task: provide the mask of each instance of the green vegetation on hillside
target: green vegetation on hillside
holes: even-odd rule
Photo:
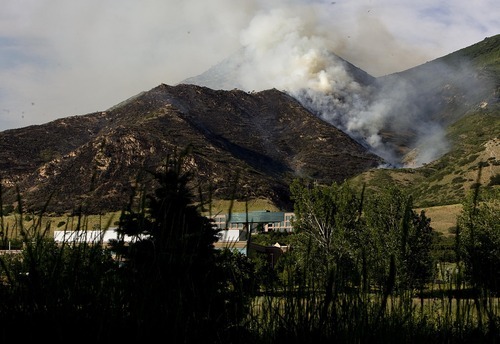
[[[377,190],[393,185],[404,188],[413,195],[416,207],[425,207],[461,203],[474,185],[478,182],[487,190],[498,188],[496,181],[500,172],[500,139],[498,135],[500,131],[500,107],[497,103],[483,109],[478,109],[465,116],[449,127],[447,137],[451,147],[449,152],[437,160],[418,168],[379,169],[371,170],[351,179],[350,183],[360,188],[364,183],[368,189]]]
[[[462,57],[469,59],[478,67],[492,72],[499,76],[500,76],[500,34],[494,36],[485,38],[484,40],[478,43],[460,50],[443,58],[444,60],[453,58]]]
[[[475,183],[479,183],[488,190],[498,188],[500,175],[500,92],[500,34],[433,61],[400,74],[412,80],[426,71],[438,70],[442,64],[455,67],[462,66],[468,71],[462,76],[459,72],[456,81],[452,74],[448,79],[441,77],[430,78],[424,86],[433,94],[443,92],[441,101],[443,105],[442,113],[436,115],[446,118],[444,122],[449,151],[438,159],[418,168],[375,169],[364,173],[351,179],[350,182],[358,188],[365,184],[368,189],[377,190],[392,185],[397,185],[407,190],[413,195],[415,204],[419,207],[458,204],[462,202]],[[447,93],[443,91],[452,89],[460,84],[460,91]],[[408,157],[418,151],[418,146]],[[461,108],[455,108],[458,103]]]
[[[500,130],[500,114],[497,110],[483,111],[479,110],[464,117],[450,127],[447,137],[453,147],[451,151],[438,160],[423,167],[418,170],[424,177],[411,189],[421,205],[437,205],[461,203],[473,185],[477,182],[490,189],[489,179],[500,172],[500,156],[495,155],[500,152],[498,146],[498,134]],[[489,143],[495,151],[485,145]]]

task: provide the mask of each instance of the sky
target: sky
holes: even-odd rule
[[[334,1],[308,0],[73,0],[3,0],[0,15],[0,131],[46,123],[58,118],[103,111],[136,94],[153,88],[162,83],[174,85],[187,78],[198,75],[240,49],[251,44],[258,36],[261,43],[279,45],[275,37],[285,37],[290,30],[285,26],[304,25],[313,26],[315,39],[319,37],[338,55],[374,76],[381,76],[410,68],[479,42],[486,38],[500,33],[500,7],[497,0],[420,0],[340,0]],[[267,25],[274,16],[279,16],[280,25]]]

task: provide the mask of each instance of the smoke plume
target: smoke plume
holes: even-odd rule
[[[378,96],[372,79],[343,61],[348,61],[376,77],[405,70],[478,42],[488,36],[496,35],[500,26],[498,0],[415,1],[373,0],[250,0],[242,1],[220,0],[123,0],[117,1],[3,0],[0,16],[0,131],[44,123],[65,116],[105,110],[134,95],[162,83],[175,84],[204,72],[235,52],[234,56],[212,70],[213,74],[201,81],[214,88],[258,90],[273,87],[304,96],[302,101],[316,107],[317,113],[341,126],[354,136],[364,139],[381,152],[394,153],[378,130],[381,121],[390,121],[400,116],[386,113],[388,97],[397,103],[397,96]],[[409,82],[407,88],[411,91],[414,86]]]
[[[339,128],[383,158],[389,166],[420,166],[442,156],[448,148],[442,124],[447,122],[433,117],[441,105],[435,105],[431,97],[435,89],[427,90],[419,85],[428,85],[433,78],[454,75],[454,81],[459,81],[464,72],[456,68],[434,63],[432,69],[421,68],[404,78],[396,74],[378,78],[374,78],[335,54],[336,50],[342,48],[338,40],[333,39],[334,33],[325,31],[318,25],[321,21],[315,12],[305,7],[289,7],[261,12],[252,19],[249,25],[241,34],[242,50],[205,74],[204,86],[215,88],[238,88],[249,91],[257,91],[272,88],[276,88],[290,94],[321,118]]]

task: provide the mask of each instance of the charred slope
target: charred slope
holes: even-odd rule
[[[74,116],[60,119],[44,125],[29,126],[21,129],[9,130],[0,133],[0,175],[3,185],[12,186],[22,180],[42,165],[52,160],[60,158],[68,154],[93,138],[99,133],[103,126],[107,125],[107,118],[105,113],[96,113],[83,116]]]
[[[186,165],[198,177],[194,182],[206,187],[212,186],[215,198],[243,198],[266,197],[284,209],[289,208],[288,183],[295,177],[313,178],[323,183],[341,181],[380,164],[382,159],[369,153],[360,145],[337,129],[314,116],[291,97],[274,89],[252,94],[238,90],[219,91],[192,85],[160,85],[104,112],[62,119],[42,125],[1,132],[0,141],[3,157],[0,172],[6,189],[4,202],[15,202],[14,185],[18,185],[27,209],[40,209],[50,199],[48,211],[59,212],[75,210],[81,206],[88,212],[98,212],[121,209],[140,187],[153,187],[147,170],[155,170],[165,162],[166,157],[188,147],[193,147]]]

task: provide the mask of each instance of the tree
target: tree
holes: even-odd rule
[[[159,333],[167,333],[177,341],[190,342],[203,338],[203,342],[210,342],[223,335],[222,330],[239,321],[234,314],[242,314],[235,308],[244,306],[245,293],[234,293],[235,289],[241,288],[241,280],[247,277],[228,279],[228,269],[238,265],[246,274],[250,270],[242,257],[234,257],[226,252],[221,252],[215,249],[213,244],[217,239],[217,229],[211,220],[201,215],[194,203],[189,183],[192,177],[189,171],[185,172],[186,160],[189,152],[187,150],[177,157],[169,158],[163,170],[150,172],[158,184],[154,194],[146,194],[138,211],[130,209],[122,214],[118,231],[122,234],[134,236],[137,240],[126,246],[123,242],[116,242],[114,248],[126,262],[123,268],[124,279],[129,285],[129,303],[132,323],[136,325],[137,338],[142,340],[155,338]]]
[[[408,238],[406,241],[406,249],[404,249],[402,258],[404,271],[403,282],[404,286],[409,289],[414,288],[418,289],[422,291],[427,283],[433,280],[435,272],[435,265],[431,254],[433,237],[433,230],[430,224],[432,219],[426,217],[425,212],[423,210],[418,214],[412,211],[411,216],[411,225],[408,230]]]
[[[390,260],[395,259],[396,286],[404,289],[423,288],[426,283],[431,281],[434,275],[434,264],[431,253],[433,232],[430,223],[430,219],[425,216],[425,211],[418,214],[414,211],[412,197],[406,194],[400,189],[396,187],[391,187],[369,196],[364,208],[364,216],[369,233],[366,240],[368,252],[367,254],[372,278],[380,285],[385,285],[389,275]]]
[[[297,231],[305,233],[312,247],[303,247],[303,252],[308,252],[316,260],[318,265],[323,268],[325,276],[335,273],[337,282],[356,281],[359,276],[355,266],[359,253],[362,228],[359,221],[360,217],[361,201],[347,183],[341,184],[334,183],[329,186],[324,186],[299,180],[295,180],[291,185],[291,193],[294,204],[294,210],[296,218],[294,225]]]
[[[365,289],[374,284],[380,287],[391,285],[404,289],[423,288],[427,282],[432,280],[434,273],[434,264],[431,253],[433,233],[429,218],[425,217],[425,211],[418,214],[414,211],[412,198],[395,186],[370,195],[365,200],[364,192],[358,197],[347,183],[324,186],[296,180],[291,186],[291,191],[296,219],[294,226],[300,232],[305,233],[312,247],[302,244],[302,252],[306,252],[312,257],[313,269],[323,269],[322,275],[327,276],[333,272],[342,283],[362,285]]]
[[[500,199],[498,190],[480,200],[478,195],[479,187],[463,202],[463,209],[458,218],[457,233],[459,240],[458,253],[464,263],[466,276],[471,284],[475,287],[498,292],[500,289]]]

